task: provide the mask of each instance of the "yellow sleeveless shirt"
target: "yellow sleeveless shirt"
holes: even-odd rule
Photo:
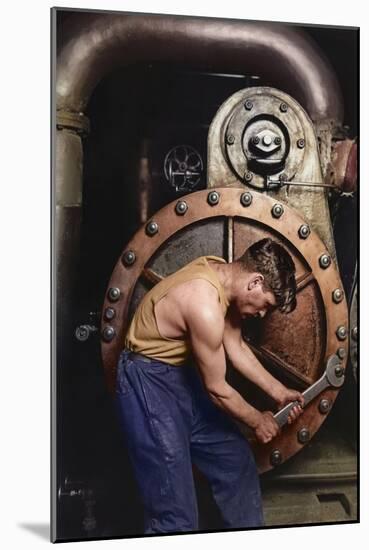
[[[223,258],[215,256],[201,256],[160,281],[143,297],[134,315],[125,339],[125,347],[134,352],[142,354],[173,365],[180,365],[185,363],[191,352],[190,342],[186,339],[174,339],[161,336],[157,327],[154,306],[160,299],[166,295],[170,288],[187,281],[198,278],[205,279],[217,288],[221,305],[225,317],[229,304],[222,286],[215,272],[209,267],[208,260],[212,260],[221,263],[227,263]]]

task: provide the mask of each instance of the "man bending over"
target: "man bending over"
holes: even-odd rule
[[[242,338],[241,331],[242,320],[254,316],[264,317],[274,307],[288,314],[296,305],[295,266],[288,252],[272,239],[263,239],[250,246],[237,261],[227,264],[224,259],[216,256],[201,256],[158,283],[142,299],[131,322],[117,368],[116,406],[145,510],[145,533],[192,531],[198,530],[198,513],[192,469],[194,463],[207,478],[226,527],[231,528],[263,526],[263,515],[258,473],[250,446],[233,419],[237,419],[253,430],[258,441],[265,444],[278,434],[279,429],[271,411],[260,412],[245,400],[226,380],[226,355],[237,370],[271,396],[279,407],[297,399],[299,403],[290,413],[289,422],[293,422],[302,412],[303,398],[300,392],[286,388],[263,367]],[[190,355],[194,358],[197,369],[191,366]]]

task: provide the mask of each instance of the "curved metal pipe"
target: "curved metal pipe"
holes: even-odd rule
[[[166,15],[140,14],[73,14],[67,31],[62,37],[57,72],[56,91],[57,109],[76,112],[84,110],[95,87],[104,76],[116,67],[140,61],[155,62],[171,62],[204,70],[234,73],[254,73],[266,78],[269,83],[295,97],[308,113],[313,121],[333,120],[340,124],[343,116],[343,103],[337,79],[328,61],[312,40],[301,31],[291,26],[272,23]]]

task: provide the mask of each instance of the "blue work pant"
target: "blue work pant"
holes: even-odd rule
[[[122,428],[136,479],[143,500],[145,512],[144,532],[147,534],[198,530],[198,511],[192,468],[193,462],[209,481],[215,501],[221,513],[225,528],[244,528],[264,525],[258,473],[250,446],[230,417],[212,403],[194,366],[173,366],[123,349],[117,367],[117,381],[115,399],[119,421]]]

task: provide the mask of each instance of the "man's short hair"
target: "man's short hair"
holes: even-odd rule
[[[270,291],[275,295],[278,309],[286,314],[294,310],[296,306],[296,294],[295,265],[290,255],[285,248],[270,238],[264,238],[251,245],[235,263],[239,264],[240,268],[249,272],[260,272],[264,277],[264,281],[263,286],[265,291]]]

